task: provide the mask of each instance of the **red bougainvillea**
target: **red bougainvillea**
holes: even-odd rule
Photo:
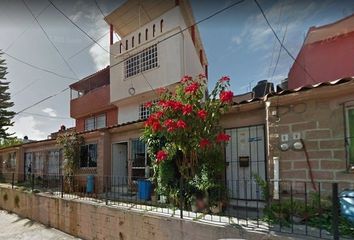
[[[144,106],[148,107],[151,113],[150,117],[146,120],[143,138],[148,144],[148,152],[150,156],[156,163],[160,164],[165,161],[176,161],[175,165],[178,166],[180,172],[185,178],[189,178],[193,177],[199,165],[206,161],[206,153],[216,149],[221,149],[222,145],[230,139],[229,135],[224,134],[219,125],[220,116],[226,111],[232,102],[233,94],[229,89],[230,78],[226,76],[221,77],[214,88],[209,95],[205,95],[207,86],[205,75],[201,74],[195,79],[189,76],[184,76],[173,93],[165,89],[159,91],[160,97],[156,103],[148,103]]]

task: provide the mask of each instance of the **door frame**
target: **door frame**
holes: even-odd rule
[[[267,146],[268,142],[266,125],[265,123],[260,123],[262,124],[256,124],[246,125],[234,127],[224,128],[224,132],[226,132],[226,130],[232,130],[236,129],[243,128],[257,127],[262,126],[263,130],[264,142],[264,147],[265,171],[265,181],[268,181],[268,160],[267,156],[268,156]],[[226,152],[226,145],[224,148],[224,161],[225,165],[224,174],[224,179],[225,183],[228,181],[227,176],[227,171]],[[236,199],[236,201],[244,201],[244,200],[252,202],[253,201],[255,202],[262,201],[262,200],[240,199]]]
[[[113,145],[116,144],[121,144],[125,143],[127,147],[127,156],[126,160],[127,168],[127,177],[129,177],[129,171],[128,167],[129,157],[129,140],[123,140],[125,141],[121,141],[113,142],[111,144],[111,176],[114,176],[113,171],[114,171],[113,166]]]

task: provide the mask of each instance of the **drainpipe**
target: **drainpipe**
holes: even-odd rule
[[[274,176],[274,186],[273,193],[274,199],[279,199],[279,157],[273,157]]]
[[[113,33],[114,29],[113,31],[113,26],[114,25],[110,24],[110,45],[113,45]]]
[[[275,199],[279,199],[279,183],[280,179],[279,162],[280,158],[277,156],[273,156],[272,161],[273,159],[273,198]],[[270,118],[269,114],[270,110],[269,110],[271,103],[270,101],[265,101],[266,121],[266,127],[267,131],[266,135],[267,141],[267,149],[268,163],[271,164],[270,159],[270,134]],[[271,172],[269,171],[268,171],[269,173]]]

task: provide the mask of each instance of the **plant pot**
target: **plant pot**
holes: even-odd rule
[[[295,223],[301,223],[304,219],[305,218],[295,215],[292,216],[292,221]]]
[[[214,214],[218,214],[222,212],[222,203],[220,202],[216,204],[215,204],[210,207],[210,211]]]
[[[167,197],[163,195],[158,196],[160,197],[159,202],[162,203],[166,203],[167,201]]]

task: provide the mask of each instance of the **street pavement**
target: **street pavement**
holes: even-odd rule
[[[51,228],[30,220],[21,218],[15,214],[10,214],[6,211],[0,210],[0,240],[43,240],[66,240],[79,239],[74,237],[60,231],[56,229]]]

